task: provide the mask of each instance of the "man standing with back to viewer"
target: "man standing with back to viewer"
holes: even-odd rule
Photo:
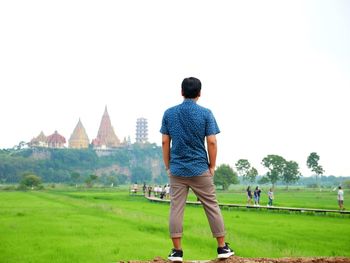
[[[183,231],[183,216],[189,189],[190,187],[203,205],[211,230],[212,234],[217,240],[218,246],[217,250],[218,258],[227,258],[234,254],[233,250],[225,242],[225,229],[222,215],[216,199],[215,188],[213,180],[216,163],[217,147],[216,136],[220,131],[212,112],[208,109],[198,105],[197,102],[201,94],[201,81],[192,77],[190,78],[185,78],[182,83],[182,95],[184,99],[182,103],[166,110],[163,117],[161,125],[163,158],[170,182],[170,196],[171,200],[170,207],[169,230],[173,245],[173,249],[167,259],[173,261],[183,261],[183,253],[181,244],[181,240]],[[205,138],[206,141],[208,152],[205,147]]]

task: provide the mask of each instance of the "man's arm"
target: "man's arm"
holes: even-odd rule
[[[215,135],[211,135],[206,137],[207,146],[209,159],[209,169],[211,174],[214,175],[214,173],[216,165],[217,149],[217,142],[216,137]]]
[[[170,145],[171,139],[169,135],[163,134],[162,137],[162,147],[163,159],[165,167],[168,173],[170,162]]]

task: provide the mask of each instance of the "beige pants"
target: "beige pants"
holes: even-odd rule
[[[222,215],[216,199],[215,188],[213,181],[213,177],[208,170],[207,172],[199,176],[187,177],[176,176],[170,175],[170,198],[171,196],[170,208],[169,229],[171,238],[182,237],[183,229],[183,216],[189,189],[190,187],[203,205],[211,230],[213,237],[218,237],[225,236],[225,229]]]

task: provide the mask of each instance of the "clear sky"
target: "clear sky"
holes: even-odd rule
[[[208,1],[202,0],[188,1],[141,0],[115,1],[46,1],[0,1],[0,148],[12,147],[21,140],[28,141],[42,130],[47,136],[56,130],[68,140],[80,117],[91,141],[96,137],[102,115],[106,104],[117,136],[121,139],[128,135],[134,141],[136,119],[141,116],[148,119],[150,141],[160,145],[161,136],[159,130],[163,113],[166,108],[182,102],[180,87],[183,78],[193,76],[202,80],[202,96],[198,103],[212,110],[222,131],[218,136],[218,164],[225,163],[233,166],[238,159],[247,158],[261,174],[265,172],[260,163],[267,154],[278,154],[289,160],[297,161],[304,175],[311,175],[306,166],[306,157],[313,151],[317,152],[327,175],[350,176],[349,150],[350,146],[349,102],[350,74],[350,1],[280,1]]]

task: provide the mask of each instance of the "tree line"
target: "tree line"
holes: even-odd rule
[[[142,145],[134,144],[127,148],[116,149],[112,154],[104,156],[98,156],[93,149],[76,150],[72,149],[8,149],[0,150],[0,183],[19,183],[29,174],[38,176],[41,182],[50,183],[59,183],[84,184],[89,187],[96,183],[107,185],[114,185],[130,183],[148,183],[152,182],[160,184],[168,181],[167,175],[163,168],[163,164],[161,147],[154,144],[148,144]],[[277,183],[282,183],[288,186],[294,184],[300,180],[301,176],[298,163],[292,160],[287,160],[281,156],[277,155],[268,155],[262,159],[261,163],[267,170],[266,174],[259,174],[258,170],[249,163],[248,159],[239,159],[234,165],[234,169],[227,164],[223,164],[218,167],[215,172],[214,183],[223,189],[227,189],[230,184],[237,184],[241,181],[245,184],[265,184],[270,183],[273,187]],[[307,166],[315,175],[315,187],[318,187],[324,171],[323,167],[319,164],[320,156],[315,152],[311,152],[306,161]],[[117,165],[120,169],[119,171],[109,168]],[[158,167],[153,166],[156,163]]]
[[[6,149],[0,150],[0,183],[18,183],[22,180],[24,175],[32,174],[41,178],[42,182],[47,183],[59,183],[90,184],[97,182],[104,184],[123,184],[133,182],[154,181],[158,183],[166,182],[167,178],[166,172],[162,170],[163,162],[160,147],[153,144],[134,144],[129,147],[115,149],[107,155],[99,156],[94,149],[50,149],[46,148]]]
[[[273,188],[278,181],[282,181],[287,187],[292,184],[296,183],[300,178],[302,176],[300,172],[298,163],[292,160],[287,160],[281,156],[277,155],[268,155],[262,159],[261,163],[267,170],[266,174],[259,179],[258,183],[261,184],[271,183]],[[238,175],[242,178],[244,183],[255,183],[256,179],[259,174],[256,168],[251,166],[250,162],[246,159],[239,159],[235,164],[236,172],[233,168],[226,164],[220,165],[215,172],[214,182],[217,186],[221,186],[225,190],[228,188],[230,184],[235,184],[239,183]],[[315,174],[317,187],[319,184],[319,177],[324,174],[324,169],[319,163],[320,156],[316,152],[312,152],[307,158],[306,163],[308,168]]]

